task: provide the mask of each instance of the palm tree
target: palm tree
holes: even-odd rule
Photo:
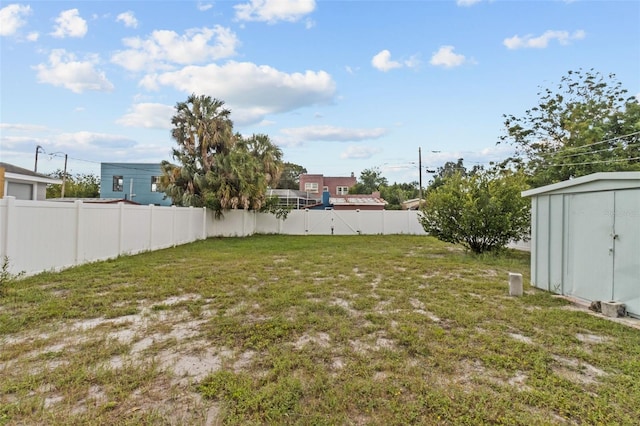
[[[278,182],[283,170],[282,153],[281,149],[272,143],[267,135],[263,134],[255,134],[243,141],[246,150],[259,161],[261,169],[265,176],[268,185],[272,185]]]
[[[172,136],[178,144],[178,151],[193,158],[205,173],[212,168],[216,154],[226,154],[231,150],[235,140],[232,132],[233,124],[229,117],[231,111],[224,108],[224,101],[214,99],[209,96],[191,94],[185,102],[179,102],[176,106],[177,113],[172,117],[173,130]]]
[[[230,119],[230,110],[224,108],[224,102],[205,95],[196,96],[192,93],[185,102],[176,103],[176,112],[171,121],[173,125],[172,135],[178,146],[173,149],[173,157],[183,165],[175,170],[169,165],[163,166],[164,177],[162,181],[166,193],[171,196],[176,204],[181,205],[201,206],[205,204],[204,190],[206,186],[205,175],[214,168],[216,156],[227,154],[233,147],[234,141],[232,129],[233,125]]]
[[[239,134],[234,135],[229,110],[224,108],[224,102],[207,96],[190,95],[186,102],[176,103],[176,113],[172,118],[173,129],[172,134],[178,145],[173,151],[173,156],[181,165],[174,165],[166,161],[162,163],[163,176],[160,181],[160,187],[177,205],[198,207],[205,206],[214,210],[217,216],[221,215],[223,210],[234,209],[252,209],[257,210],[263,207],[266,199],[266,190],[270,184],[276,183],[282,172],[283,167],[281,150],[271,142],[267,135],[254,135],[246,139]]]

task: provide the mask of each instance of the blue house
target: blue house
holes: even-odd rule
[[[148,204],[167,206],[172,204],[171,198],[165,198],[165,193],[158,190],[158,183],[162,173],[159,163],[101,163],[100,198],[126,199],[144,205],[150,205]]]

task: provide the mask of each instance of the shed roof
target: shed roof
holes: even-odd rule
[[[600,172],[561,182],[521,192],[522,197],[528,197],[540,195],[545,195],[567,193],[594,192],[599,191],[608,191],[618,189],[623,189],[640,188],[640,171],[638,172]]]

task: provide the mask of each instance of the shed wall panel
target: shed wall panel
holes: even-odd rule
[[[627,311],[640,315],[640,190],[616,191],[615,198],[615,233],[617,237],[614,241],[614,283],[613,300],[622,301],[627,304]]]
[[[549,246],[547,263],[549,268],[548,273],[548,277],[549,289],[556,293],[561,293],[563,288],[563,246],[564,240],[563,195],[550,195],[548,227],[549,225]]]
[[[550,197],[547,195],[537,197],[536,221],[537,221],[536,241],[537,249],[535,253],[536,257],[536,287],[546,290],[551,290],[549,283],[549,240],[550,220]]]
[[[613,191],[604,192],[573,194],[568,195],[570,213],[569,218],[569,241],[568,272],[566,293],[587,300],[610,300],[612,292],[613,267],[611,245],[611,234],[613,227]]]

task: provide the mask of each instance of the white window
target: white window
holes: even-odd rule
[[[158,184],[160,180],[160,176],[152,176],[151,179],[151,192],[158,192]]]
[[[113,176],[113,184],[112,188],[113,192],[122,192],[123,190],[123,176]]]
[[[305,191],[308,192],[317,193],[318,191],[318,183],[316,182],[306,182],[305,185]]]
[[[329,191],[329,187],[327,186],[323,186],[323,192],[327,192]]]
[[[337,186],[337,190],[336,191],[337,195],[346,195],[348,194],[349,188],[348,186]]]

